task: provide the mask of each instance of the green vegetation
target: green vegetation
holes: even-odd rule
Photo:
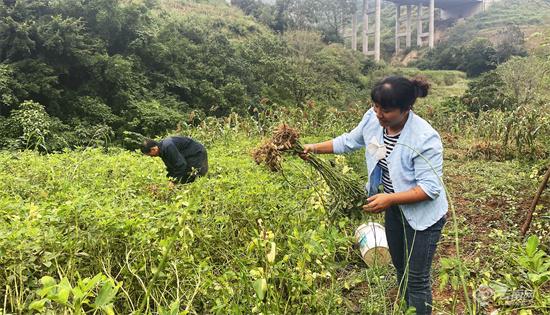
[[[210,147],[212,168],[209,177],[171,191],[164,184],[162,164],[158,161],[131,153],[114,150],[107,155],[96,149],[43,156],[28,152],[16,155],[2,153],[2,175],[8,176],[2,185],[1,277],[2,295],[6,297],[8,313],[28,310],[29,303],[47,296],[37,291],[42,285],[37,281],[44,275],[65,279],[72,285],[98,274],[107,275],[119,289],[114,308],[121,313],[135,311],[144,297],[144,289],[158,270],[161,258],[172,240],[176,240],[166,265],[153,285],[148,306],[157,311],[176,302],[194,313],[259,312],[324,312],[345,309],[349,301],[343,297],[343,292],[364,281],[378,281],[380,271],[360,272],[360,258],[351,248],[354,225],[345,218],[330,224],[321,197],[314,191],[323,185],[301,161],[286,171],[286,177],[272,174],[255,165],[248,152],[257,143],[229,126]],[[49,297],[44,307],[59,311],[75,307],[75,297],[71,296],[66,304]],[[368,306],[374,310],[387,307],[379,291],[379,303]],[[264,290],[255,286],[257,280],[266,282]],[[88,305],[81,305],[84,310],[93,309]]]
[[[284,33],[290,30],[315,30],[321,33],[324,41],[328,43],[343,42],[342,34],[341,30],[343,21],[348,20],[351,15],[356,9],[357,3],[353,0],[310,0],[272,1],[274,3],[269,3],[256,0],[236,0],[231,4],[242,9],[245,14],[253,16],[264,24],[270,26],[275,32]]]
[[[423,115],[429,118],[437,128],[441,128],[461,134],[469,143],[473,142],[470,154],[474,157],[480,157],[496,159],[517,158],[548,158],[550,143],[547,136],[550,132],[550,95],[547,88],[550,83],[550,65],[547,60],[534,56],[521,58],[516,57],[501,65],[494,71],[485,73],[479,78],[468,83],[468,88],[462,96],[446,98]]]
[[[509,25],[502,30],[497,36],[496,44],[485,38],[479,37],[462,44],[458,44],[451,39],[449,39],[438,45],[432,50],[428,51],[424,57],[415,64],[422,69],[433,69],[460,70],[465,72],[470,76],[477,76],[485,72],[495,69],[499,64],[508,60],[513,56],[525,56],[527,53],[523,46],[524,44],[523,34],[517,26]]]
[[[550,18],[550,2],[547,0],[503,0],[495,4],[487,11],[479,14],[474,21],[473,29],[481,30],[500,27],[510,24],[523,25],[543,25],[547,23]]]
[[[397,68],[374,63],[330,40],[334,29],[323,19],[323,27],[297,30],[297,21],[277,11],[270,11],[255,1],[239,1],[252,7],[248,17],[223,1],[0,1],[0,314],[401,314],[410,311],[396,298],[396,280],[392,266],[367,267],[354,247],[354,231],[362,222],[383,220],[383,216],[355,212],[350,217],[336,212],[340,180],[365,179],[364,151],[344,156],[323,156],[317,167],[336,180],[326,183],[316,169],[290,153],[277,156],[281,172],[274,173],[254,163],[252,151],[272,135],[274,128],[283,122],[299,131],[303,144],[335,137],[355,127],[369,106],[368,97],[374,82],[387,75],[426,76],[433,85],[429,96],[416,104],[414,110],[441,133],[445,148],[444,180],[453,206],[434,263],[434,312],[449,314],[545,314],[550,312],[550,227],[548,188],[544,191],[534,214],[533,222],[526,238],[519,235],[519,230],[537,188],[550,164],[550,34],[544,28],[523,38],[523,24],[545,23],[547,1],[528,2],[537,12],[525,14],[519,0],[480,15],[476,26],[500,27],[497,15],[517,24],[501,34],[499,42],[483,39],[485,30],[472,36],[466,25],[458,25],[451,31],[450,40],[417,64],[422,67],[447,69]],[[209,175],[189,185],[167,186],[162,162],[131,151],[142,136],[188,135],[205,144],[209,151]],[[540,45],[523,50],[524,41]],[[286,24],[271,19],[278,12]],[[333,18],[344,12],[330,7]]]
[[[359,11],[362,6],[362,1],[339,0],[335,1],[317,0],[275,0],[271,1],[251,0],[232,0],[232,5],[240,8],[246,14],[252,16],[258,21],[268,26],[277,33],[283,34],[290,31],[303,30],[318,32],[325,43],[342,43],[347,47],[351,47],[350,27],[352,13]],[[383,2],[381,16],[381,59],[390,60],[395,51],[394,36],[395,19],[394,15],[395,9],[393,4],[389,2]],[[375,0],[368,0],[370,9],[374,8]],[[358,36],[358,46],[362,46],[362,37]],[[372,35],[369,44],[372,50],[374,43]],[[362,20],[358,20],[358,26],[362,28]]]
[[[29,309],[73,312],[114,309],[118,314],[136,311],[143,302],[146,311],[164,314],[170,310],[186,310],[191,313],[284,313],[341,313],[358,311],[369,314],[400,312],[392,294],[395,280],[390,268],[366,269],[352,245],[354,228],[366,220],[380,221],[380,216],[365,216],[353,219],[341,216],[331,222],[325,202],[331,192],[314,170],[297,158],[286,158],[283,174],[276,174],[256,165],[249,154],[272,124],[259,126],[257,121],[233,115],[225,119],[212,120],[181,131],[207,144],[211,153],[211,172],[194,183],[171,190],[164,183],[162,162],[138,154],[111,148],[107,153],[94,149],[42,155],[29,151],[0,153],[1,195],[0,280],[5,312],[24,312]],[[501,291],[491,303],[505,309],[524,307],[542,310],[547,307],[545,271],[536,259],[547,265],[548,221],[537,215],[533,228],[541,240],[537,250],[503,252],[502,239],[487,244],[483,239],[506,234],[506,245],[513,249],[520,247],[516,229],[522,204],[528,197],[516,191],[532,192],[539,180],[542,164],[535,163],[470,161],[464,158],[467,148],[455,142],[446,144],[452,154],[447,161],[447,185],[451,192],[460,192],[455,199],[464,254],[468,288],[474,292],[484,283],[506,285],[508,291]],[[352,127],[362,115],[359,111],[344,112],[316,105],[307,111],[281,112],[281,119],[302,128],[306,142],[324,139]],[[362,153],[334,159],[336,169],[346,172],[364,169]],[[537,298],[519,306],[506,305],[506,299],[518,289],[534,291]],[[454,258],[450,248],[453,232],[449,225],[440,247],[440,257]],[[443,259],[439,270],[444,289],[448,273],[450,287],[455,275]],[[499,257],[500,265],[475,259],[481,250],[489,257]],[[450,309],[446,299],[436,298],[436,308]],[[311,123],[303,120],[305,113],[311,115]],[[475,176],[471,181],[461,180],[468,174]],[[338,121],[343,125],[328,125],[327,121]],[[477,225],[476,220],[491,223]],[[146,290],[150,298],[144,303]],[[453,303],[462,305],[458,297]]]
[[[491,6],[488,10],[455,25],[446,31],[445,38],[433,50],[429,51],[415,65],[423,69],[452,69],[464,71],[470,76],[477,76],[482,73],[493,69],[513,56],[524,56],[528,53],[525,44],[524,31],[530,27],[543,28],[550,19],[550,2],[543,0],[504,0]]]
[[[245,113],[265,98],[275,104],[302,104],[311,98],[345,106],[364,95],[365,81],[361,72],[368,64],[360,54],[355,54],[336,44],[328,46],[321,42],[319,35],[307,33],[289,34],[284,38],[278,37],[267,28],[242,15],[238,10],[220,6],[188,4],[171,1],[126,2],[109,0],[87,2],[62,1],[6,2],[0,3],[0,92],[0,116],[5,118],[20,109],[24,101],[32,101],[42,106],[51,132],[43,135],[46,145],[42,148],[51,152],[66,147],[82,146],[95,133],[119,141],[126,130],[149,136],[157,135],[168,129],[173,129],[192,112],[200,117],[226,115],[233,112]],[[0,129],[6,138],[3,142],[4,147],[26,148],[22,133],[2,118]],[[302,47],[299,38],[307,36],[308,46]]]

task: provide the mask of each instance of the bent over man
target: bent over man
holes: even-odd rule
[[[167,177],[172,178],[175,183],[189,183],[194,181],[197,177],[205,175],[208,170],[207,150],[202,144],[188,137],[178,136],[173,136],[165,139],[159,142],[148,139],[143,142],[141,149],[142,153],[152,157],[160,157],[163,161],[167,170]]]

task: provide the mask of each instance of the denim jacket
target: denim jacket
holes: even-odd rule
[[[399,205],[406,219],[413,229],[421,231],[426,229],[435,223],[448,212],[448,204],[442,182],[443,150],[442,143],[439,135],[426,121],[410,111],[407,121],[391,154],[386,158],[390,176],[395,192],[402,192],[407,191],[419,185],[431,199],[415,203]],[[375,138],[379,144],[383,144],[383,128],[380,124],[372,108],[366,112],[358,126],[351,131],[333,139],[333,145],[334,153],[341,154],[353,151],[366,146]],[[378,159],[366,150],[365,154],[369,177],[367,185],[368,192],[371,196],[378,193],[378,188],[381,183],[381,169],[378,165]]]

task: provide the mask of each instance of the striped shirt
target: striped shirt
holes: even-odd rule
[[[386,151],[385,158],[381,159],[378,163],[382,170],[382,181],[384,193],[394,193],[394,191],[391,179],[389,175],[388,167],[386,158],[390,155],[394,148],[398,140],[400,133],[396,135],[391,135],[393,136],[388,135],[385,128],[383,136],[384,140],[384,144],[386,147]]]

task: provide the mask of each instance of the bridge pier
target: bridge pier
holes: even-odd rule
[[[417,45],[418,47],[422,47],[425,38],[427,38],[429,48],[434,48],[435,28],[435,0],[430,0],[428,8],[428,17],[423,16],[423,6],[421,2],[416,5],[417,9],[416,11]],[[406,43],[406,48],[411,48],[412,26],[412,4],[406,4],[406,18],[404,21],[406,29],[402,30],[401,7],[403,6],[399,3],[396,3],[396,12],[395,35],[395,53],[399,52],[401,49],[401,43],[400,39],[404,36]],[[424,21],[428,20],[428,32],[424,32]]]
[[[380,61],[380,32],[381,0],[375,0],[374,10],[369,10],[369,0],[363,0],[362,13],[362,53],[368,56],[373,55],[376,61]],[[408,49],[412,46],[412,25],[413,7],[410,3],[406,5],[406,18],[404,22],[404,30],[401,30],[401,4],[396,3],[395,45],[395,51],[398,52],[400,50],[401,38],[405,38],[405,44]],[[435,30],[434,25],[435,0],[429,0],[429,14],[427,18],[429,23],[428,33],[423,31],[423,23],[426,18],[422,16],[422,0],[419,0],[417,7],[417,46],[421,47],[423,44],[423,39],[428,37],[428,43],[429,47],[434,47],[434,34]],[[357,11],[352,16],[352,29],[351,44],[352,50],[357,50]],[[369,39],[369,35],[374,35],[374,50],[370,50]],[[369,16],[374,15],[374,28],[370,25]]]
[[[432,48],[434,47],[435,23],[435,0],[430,0],[429,11],[429,35],[428,33],[429,39],[429,47]]]
[[[406,7],[407,11],[406,24],[406,48],[410,48],[411,46],[411,42],[412,32],[411,28],[412,20],[412,7],[411,5],[407,5]]]
[[[414,9],[416,9],[416,44],[419,48],[427,44],[429,48],[434,48],[435,44],[435,7],[440,8],[442,17],[457,18],[463,18],[484,10],[491,4],[501,0],[438,0],[437,2],[434,0],[387,0],[396,4],[396,11],[395,34],[395,52],[401,51],[401,38],[405,38],[405,44],[406,48],[410,48],[412,44],[413,19]],[[368,56],[373,55],[376,61],[380,61],[380,28],[381,0],[375,0],[373,9],[369,9],[369,0],[363,0],[362,15],[362,53]],[[357,51],[357,32],[358,24],[356,11],[352,18],[352,49]],[[372,51],[369,44],[369,36],[374,35],[374,48]],[[406,18],[402,20],[402,6],[406,6]],[[374,25],[370,24],[370,16],[374,17]],[[425,32],[425,25],[426,21],[429,28]]]
[[[362,46],[362,50],[363,54],[368,56],[373,55],[376,62],[380,61],[380,35],[381,13],[381,0],[375,0],[374,10],[369,10],[369,0],[363,0],[363,6],[362,11],[363,19]],[[374,34],[374,50],[369,50],[369,35],[371,35]],[[369,20],[369,15],[374,15],[374,30],[371,26]],[[352,46],[353,44],[353,37],[356,32],[352,30]]]
[[[402,33],[401,20],[401,5],[396,5],[396,9],[395,12],[396,16],[395,21],[395,50],[396,52],[401,50],[401,38],[404,37],[405,39],[405,48],[411,48],[412,26],[412,7],[409,3],[406,7],[407,11],[405,21],[405,29]]]
[[[423,31],[423,27],[422,8],[423,8],[422,3],[418,3],[417,8],[417,46],[420,47],[422,46],[422,38],[424,34]]]
[[[357,49],[357,15],[355,14],[353,14],[352,19],[352,50],[356,51]]]
[[[400,38],[402,35],[400,32],[401,27],[400,23],[401,17],[401,6],[400,4],[396,4],[396,10],[395,29],[395,50],[396,52],[400,50]]]

